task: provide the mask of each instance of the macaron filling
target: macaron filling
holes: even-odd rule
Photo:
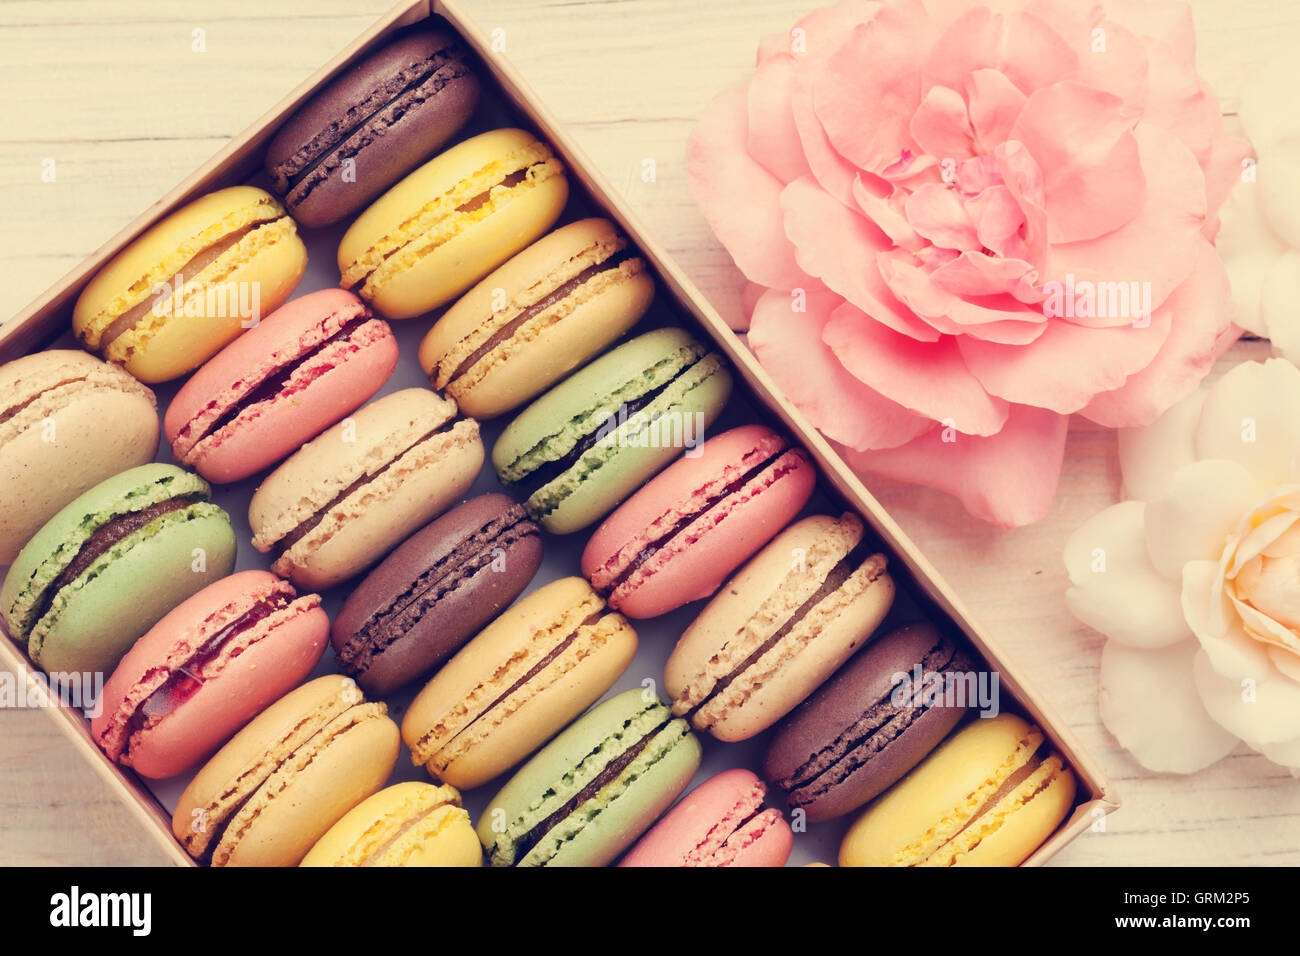
[[[336,655],[343,672],[356,677],[368,670],[375,657],[380,656],[388,646],[399,640],[441,600],[470,581],[481,571],[491,565],[499,553],[506,553],[517,542],[541,534],[536,525],[529,521],[523,509],[516,504],[461,541],[446,555],[421,574],[390,604],[371,615]]]
[[[783,439],[748,452],[739,467],[727,470],[695,491],[688,500],[657,518],[644,533],[618,550],[592,577],[592,583],[617,608],[624,589],[631,590],[640,578],[647,576],[652,559],[661,552],[670,550],[680,537],[683,547],[707,530],[721,523],[736,505],[753,497],[805,463],[805,453],[800,449],[787,450]]]
[[[359,306],[354,309],[335,312],[325,318],[317,328],[300,342],[296,353],[270,356],[270,365],[261,373],[236,384],[233,397],[229,394],[220,394],[205,405],[179,432],[173,446],[180,461],[189,464],[201,458],[207,447],[225,437],[224,430],[241,418],[246,422],[257,417],[273,403],[283,401],[304,390],[318,378],[349,358],[354,353],[391,335],[387,322],[373,318],[366,308]]]
[[[455,80],[470,75],[470,70],[463,58],[464,50],[459,43],[449,43],[426,58],[412,62],[388,77],[358,103],[348,108],[340,120],[330,123],[273,171],[277,192],[287,193],[290,203],[301,203],[340,165],[379,138],[406,114],[418,108]]]
[[[936,698],[927,699],[927,686],[912,687],[910,698],[901,707],[893,701],[893,686],[855,721],[841,732],[830,745],[811,755],[807,762],[786,778],[776,781],[793,808],[812,804],[837,784],[850,776],[894,741],[901,737],[933,706],[943,704]],[[925,653],[920,662],[923,674],[929,675],[969,670],[969,663],[950,640],[943,638]]]

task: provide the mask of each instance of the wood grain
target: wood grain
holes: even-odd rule
[[[0,148],[0,203],[7,227],[0,234],[0,315],[12,315],[261,113],[386,9],[386,0],[320,0],[296,10],[258,0],[152,3],[141,0],[10,0],[0,7],[0,80],[10,103]],[[955,502],[937,493],[875,479],[870,486],[1080,736],[1118,784],[1125,804],[1103,832],[1083,836],[1056,859],[1063,865],[1300,863],[1300,783],[1260,758],[1241,753],[1192,778],[1150,775],[1119,749],[1097,719],[1096,674],[1102,640],[1066,614],[1061,550],[1070,530],[1118,497],[1114,434],[1079,421],[1071,433],[1058,501],[1045,521],[1014,532],[996,532],[966,516]],[[788,29],[802,5],[786,0],[614,0],[464,0],[481,26],[505,30],[506,53],[724,315],[738,309],[739,276],[690,201],[683,168],[685,138],[710,96],[746,77],[759,36]],[[162,859],[41,713],[0,709],[0,864],[149,864]],[[1200,69],[1231,113],[1251,64],[1300,45],[1300,5],[1264,0],[1195,0]],[[1220,367],[1268,353],[1263,343],[1241,343]],[[653,182],[640,176],[646,158],[656,164]],[[55,162],[55,182],[41,180],[48,160]]]

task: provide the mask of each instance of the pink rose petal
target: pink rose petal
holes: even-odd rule
[[[973,155],[972,146],[973,134],[964,99],[957,90],[942,86],[933,86],[926,93],[917,111],[912,116],[909,128],[912,137],[925,153],[946,160],[968,159]]]
[[[944,185],[929,184],[921,187],[911,194],[905,205],[907,219],[916,232],[937,246],[960,251],[979,250],[982,246],[975,227],[957,193]]]
[[[746,88],[738,87],[715,96],[688,140],[686,161],[689,188],[715,234],[732,255],[741,271],[752,281],[776,288],[814,288],[820,285],[797,266],[792,244],[785,238],[780,201],[782,183],[746,154]]]
[[[871,174],[864,173],[854,182],[852,190],[857,207],[897,246],[917,253],[926,243],[916,232],[908,221],[903,208],[904,197],[895,198],[891,195],[879,195],[876,190],[868,187],[869,182],[885,182]]]
[[[1006,140],[1027,99],[1026,95],[1001,72],[991,69],[980,69],[973,72],[966,82],[966,92],[969,103],[969,112],[974,133],[977,151],[982,154],[991,153],[996,146]]]
[[[787,182],[810,173],[808,165],[800,144],[792,107],[792,94],[795,71],[795,59],[787,54],[778,54],[767,59],[758,67],[747,90],[748,153],[781,182]]]
[[[1200,255],[1189,279],[1176,289],[1159,311],[1169,315],[1171,332],[1154,359],[1132,375],[1117,389],[1097,394],[1081,411],[1084,416],[1107,427],[1130,427],[1150,424],[1167,409],[1192,392],[1241,332],[1230,324],[1230,292],[1223,264],[1210,244],[1203,241]]]
[[[1043,172],[1049,241],[1055,244],[1093,239],[1116,230],[1133,219],[1142,205],[1146,189],[1144,166],[1140,160],[1137,142],[1131,131],[1136,118],[1119,97],[1069,81],[1038,89],[1031,94],[1008,137],[1025,145]]]
[[[1007,421],[1007,404],[986,394],[976,379],[965,367],[953,338],[946,338],[936,343],[924,343],[889,330],[847,303],[831,314],[823,333],[823,339],[850,373],[876,391],[909,409],[936,421],[948,421],[966,435],[992,435]]]
[[[782,195],[781,205],[785,213],[785,229],[796,250],[797,261],[805,270],[821,279],[828,288],[844,297],[876,320],[905,335],[927,341],[937,341],[938,334],[914,315],[896,299],[885,284],[874,264],[875,253],[891,247],[890,241],[863,217],[841,206],[809,180],[802,179],[789,184]]]
[[[851,375],[823,342],[823,331],[832,311],[844,301],[831,293],[814,293],[807,296],[803,313],[794,311],[790,294],[770,290],[758,300],[752,315],[748,344],[785,393],[827,437],[853,448],[886,448],[905,443],[930,428],[932,423],[886,398]]]
[[[813,176],[823,189],[847,207],[853,206],[853,186],[858,177],[859,170],[835,150],[815,113],[813,90],[819,70],[814,64],[796,76],[792,93],[792,109],[800,144]]]
[[[840,43],[849,30],[858,24],[869,21],[882,6],[882,0],[841,0],[832,6],[814,9],[798,21],[788,32],[768,34],[759,43],[757,62],[761,63],[772,56],[783,53],[792,54],[799,58],[823,59]]]
[[[1140,281],[1150,283],[1151,305],[1154,311],[1190,275],[1201,252],[1202,228],[1206,215],[1205,184],[1204,174],[1184,145],[1171,133],[1142,123],[1135,130],[1142,168],[1146,171],[1147,188],[1145,201],[1138,215],[1121,228],[1097,239],[1052,246],[1050,269],[1043,272],[1044,280],[1064,282],[1068,275],[1095,283]]]
[[[958,342],[967,366],[989,392],[1011,402],[1049,409],[1067,415],[1084,407],[1098,392],[1113,390],[1151,361],[1170,334],[1170,315],[1158,312],[1146,327],[1088,328],[1058,318],[1048,322],[1045,333],[1028,345],[1018,347],[979,341],[965,336]]]
[[[876,173],[894,161],[904,147],[917,151],[908,131],[909,120],[919,104],[921,95],[920,72],[915,50],[929,48],[938,35],[922,4],[916,0],[899,0],[882,8],[870,22],[857,26],[841,47],[830,57],[815,83],[814,98],[816,113],[836,151],[859,167]]]
[[[1056,490],[1063,460],[1068,419],[1052,412],[1014,405],[1001,431],[988,438],[956,434],[952,429],[937,428],[898,448],[875,451],[843,451],[845,460],[855,471],[877,473],[896,480],[915,483],[940,490],[959,498],[967,510],[976,517],[1002,528],[1018,527],[1042,519],[1050,509]]]

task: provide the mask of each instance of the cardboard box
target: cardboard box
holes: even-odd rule
[[[442,16],[475,51],[486,70],[485,86],[492,86],[565,161],[573,189],[620,224],[659,274],[660,294],[670,294],[679,313],[691,317],[728,357],[752,400],[804,444],[821,468],[823,490],[844,507],[858,512],[891,553],[891,572],[936,620],[949,619],[999,674],[1004,701],[1009,696],[1017,709],[1038,723],[1075,770],[1081,787],[1073,813],[1025,864],[1040,865],[1119,804],[1112,785],[1067,727],[1003,653],[992,636],[974,622],[952,590],[878,502],[792,404],[784,398],[739,338],[730,330],[600,174],[510,64],[491,51],[489,38],[449,0],[409,0],[398,5],[255,123],[12,320],[0,327],[0,363],[45,347],[67,331],[73,304],[84,285],[117,251],[171,211],[206,192],[249,180],[261,167],[263,149],[278,127],[314,92],[344,68],[400,30],[432,16]],[[78,711],[64,706],[44,709],[108,785],[137,816],[171,860],[180,866],[194,864],[171,835],[170,815],[149,784],[131,772],[108,761],[91,739],[88,720]],[[11,640],[0,640],[0,662],[32,687],[44,688],[43,675]]]

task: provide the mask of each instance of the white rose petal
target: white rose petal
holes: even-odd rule
[[[1291,362],[1300,362],[1300,308],[1296,308],[1300,300],[1300,251],[1289,249],[1278,255],[1264,274],[1258,297],[1259,318],[1275,350]]]
[[[1300,246],[1300,195],[1295,188],[1295,175],[1300,166],[1300,134],[1293,128],[1289,136],[1258,148],[1257,183],[1260,188],[1260,203],[1274,231],[1291,247]],[[1296,111],[1293,104],[1290,112]]]
[[[1208,391],[1196,431],[1195,444],[1197,458],[1233,460],[1239,463],[1254,477],[1259,493],[1293,480],[1293,467],[1300,445],[1300,370],[1284,360],[1272,359],[1262,363],[1243,363],[1233,368]]]
[[[1300,657],[1279,647],[1269,647],[1268,652],[1269,658],[1274,667],[1284,676],[1300,684]]]
[[[1220,227],[1215,243],[1229,278],[1234,308],[1233,322],[1257,335],[1268,337],[1267,317],[1263,313],[1262,293],[1265,283],[1279,258],[1289,248],[1272,228],[1259,202],[1261,192],[1258,183],[1237,183],[1220,210]]]
[[[1171,580],[1180,580],[1183,566],[1189,561],[1216,558],[1222,553],[1227,537],[1238,524],[1242,514],[1256,499],[1255,481],[1250,473],[1238,463],[1226,460],[1205,460],[1184,466],[1176,472],[1172,483],[1163,494],[1151,499],[1147,505],[1145,524],[1147,549],[1154,567]]]
[[[1266,745],[1283,744],[1300,739],[1300,685],[1268,669],[1241,679],[1226,678],[1212,666],[1203,650],[1197,654],[1193,668],[1198,692],[1208,713],[1225,728],[1257,750]]]
[[[1130,648],[1110,640],[1102,652],[1099,680],[1099,703],[1102,722],[1125,749],[1129,750],[1145,768],[1158,772],[1193,773],[1218,761],[1237,747],[1238,739],[1210,718],[1194,684],[1192,662],[1198,650],[1194,641],[1157,649]]]
[[[1064,558],[1073,586],[1066,594],[1067,607],[1079,620],[1114,640],[1137,647],[1157,647],[1188,640],[1192,635],[1183,617],[1179,588],[1153,570],[1147,555],[1143,533],[1143,503],[1127,501],[1100,512],[1073,532],[1066,544]]]
[[[1214,668],[1225,676],[1238,679],[1267,671],[1269,662],[1265,648],[1246,633],[1219,584],[1219,564],[1212,561],[1189,562],[1183,569],[1182,608],[1186,622],[1211,660]]]
[[[1300,60],[1290,55],[1274,57],[1251,70],[1242,86],[1238,115],[1248,137],[1257,148],[1266,148],[1270,145],[1286,139],[1300,128],[1300,120],[1295,109],[1295,90],[1300,87]]]
[[[1194,437],[1206,394],[1204,389],[1197,389],[1191,395],[1175,404],[1147,428],[1118,429],[1118,452],[1125,493],[1128,498],[1151,500],[1166,489],[1179,468],[1196,460]]]
[[[1278,744],[1263,744],[1258,751],[1269,760],[1281,766],[1289,768],[1294,776],[1300,776],[1300,737],[1289,741]]]

